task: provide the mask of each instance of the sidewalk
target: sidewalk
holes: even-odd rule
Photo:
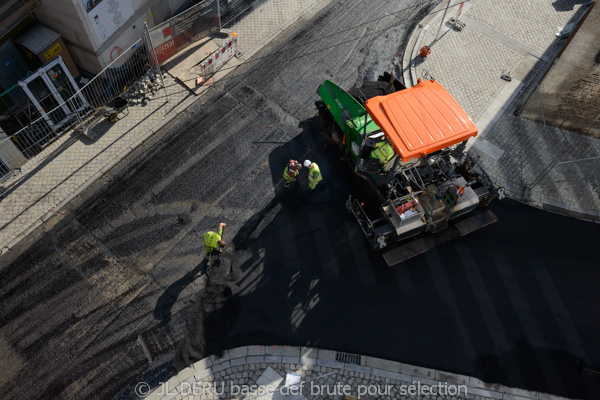
[[[146,382],[136,382],[135,394],[148,400],[205,400],[222,399],[291,400],[354,399],[358,398],[369,399],[448,398],[454,399],[459,398],[483,400],[492,399],[520,400],[535,399],[560,399],[550,395],[486,383],[472,377],[414,366],[382,359],[315,348],[255,345],[227,350],[220,356],[207,357],[184,369],[160,386],[151,390]],[[300,379],[296,387],[286,386],[288,374],[296,375]]]
[[[414,33],[405,53],[406,85],[416,84],[416,78],[427,72],[440,81],[466,110],[480,128],[479,138],[471,143],[472,151],[480,156],[484,166],[498,182],[507,188],[512,197],[543,208],[555,207],[578,212],[590,219],[599,218],[600,202],[588,182],[557,187],[554,182],[591,179],[592,171],[554,169],[530,193],[522,191],[548,166],[549,159],[543,124],[514,117],[512,113],[533,82],[539,78],[560,48],[554,44],[556,27],[565,25],[579,10],[580,4],[569,11],[558,12],[545,0],[506,3],[488,0],[465,3],[462,13],[466,28],[461,32],[454,32],[444,25],[437,41],[433,44],[443,11],[431,14]],[[306,399],[323,399],[324,386],[339,399],[348,387],[354,397],[366,390],[362,398],[406,399],[415,397],[410,391],[405,395],[400,392],[404,387],[407,391],[423,386],[448,388],[457,385],[466,387],[466,396],[448,394],[452,397],[479,399],[557,399],[553,396],[485,383],[475,378],[375,358],[320,349],[279,346],[248,346],[227,351],[220,357],[208,357],[181,371],[146,398],[153,399],[217,399],[222,387],[231,396],[233,383],[240,388],[253,385],[282,387],[288,373],[299,375],[308,391],[284,397],[281,392],[255,397],[260,400],[285,398]],[[15,179],[19,179],[36,169],[35,173],[21,183],[0,202],[0,249],[3,254],[45,222],[65,205],[190,106],[197,98],[167,74],[165,81],[168,91],[169,103],[159,96],[145,106],[131,106],[129,115],[111,126],[94,142],[67,134],[51,147],[60,151],[54,157],[36,165],[29,163]],[[332,0],[280,0],[262,3],[226,28],[237,33],[242,60],[246,60],[295,21],[317,13]],[[573,157],[584,146],[592,146],[600,151],[600,142],[592,141],[582,143],[576,134],[548,127],[553,133],[563,135],[570,141]],[[417,50],[426,43],[432,47],[432,53],[423,63],[418,63]],[[512,83],[500,79],[502,69],[511,69],[513,77]],[[151,388],[139,382],[136,387],[138,394],[148,394]],[[541,157],[547,164],[530,162]],[[446,18],[457,15],[454,8]]]
[[[506,188],[509,196],[538,207],[596,221],[600,221],[600,161],[555,166],[532,190],[526,190],[552,162],[548,142],[554,142],[555,150],[564,161],[600,153],[600,140],[549,126],[547,139],[543,124],[513,116],[513,112],[550,64],[560,47],[555,44],[557,28],[565,25],[581,11],[583,5],[574,3],[572,10],[556,11],[551,4],[543,0],[510,3],[483,0],[464,3],[460,19],[467,27],[458,33],[444,23],[436,42],[436,37],[446,2],[442,2],[415,30],[404,54],[405,80],[409,86],[423,75],[432,76],[443,84],[465,109],[480,129],[480,135],[470,143],[471,149],[494,179]],[[130,108],[130,115],[114,124],[101,127],[104,133],[94,142],[68,133],[51,145],[49,151],[56,150],[54,156],[40,163],[30,162],[23,167],[21,173],[1,185],[11,188],[0,202],[0,253],[4,253],[45,222],[71,200],[198,99],[167,74],[165,79],[170,101],[165,103],[161,93],[145,107],[138,105]],[[265,2],[250,9],[225,28],[237,33],[242,60],[246,60],[296,20],[314,15],[332,0],[284,0],[276,2]],[[422,62],[417,54],[419,47],[429,44],[433,53]],[[512,83],[499,79],[503,69],[511,70]],[[450,7],[446,19],[456,16],[458,7]]]
[[[43,224],[71,200],[100,178],[108,171],[199,99],[167,73],[164,77],[169,99],[166,103],[163,89],[146,106],[134,105],[129,108],[129,115],[114,124],[103,122],[95,128],[102,133],[94,142],[69,132],[44,150],[53,156],[41,161],[31,160],[23,166],[20,172],[0,185],[10,189],[0,201],[0,254],[7,252],[21,240]],[[238,49],[241,53],[240,60],[245,61],[298,19],[312,17],[332,0],[279,0],[275,2],[265,2],[251,8],[225,28],[236,33],[238,37]],[[227,64],[220,73],[231,72]]]
[[[505,187],[508,196],[537,207],[588,220],[600,222],[600,160],[573,163],[554,166],[546,176],[542,175],[552,162],[550,143],[559,162],[600,156],[600,140],[575,132],[564,130],[548,125],[546,134],[544,124],[517,117],[513,115],[525,97],[535,86],[560,50],[564,41],[558,44],[555,34],[559,28],[580,17],[584,9],[582,2],[571,1],[572,9],[554,9],[553,3],[543,0],[504,2],[485,0],[464,3],[459,20],[466,25],[462,31],[453,30],[447,22],[449,18],[458,16],[459,0],[450,0],[451,4],[443,24],[441,22],[447,2],[443,1],[421,23],[413,33],[405,52],[403,62],[405,83],[409,86],[416,84],[418,78],[435,78],[456,98],[479,128],[479,136],[469,142],[471,154],[480,157],[481,164],[497,183]],[[424,61],[417,53],[423,45],[430,45],[431,53]],[[510,70],[512,78],[511,83],[501,79],[502,70]]]

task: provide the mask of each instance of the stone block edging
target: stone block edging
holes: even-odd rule
[[[332,350],[303,347],[272,345],[256,345],[236,348],[228,350],[219,355],[213,355],[205,358],[182,370],[162,385],[154,389],[146,398],[152,400],[165,400],[171,398],[171,394],[165,394],[164,385],[171,392],[181,393],[183,384],[191,385],[196,381],[222,372],[229,368],[238,367],[248,364],[290,364],[313,365],[353,372],[406,383],[420,382],[423,384],[436,385],[440,382],[466,386],[468,394],[500,400],[524,399],[562,400],[563,398],[543,393],[533,392],[517,388],[512,388],[497,384],[486,383],[477,378],[443,371],[426,368],[389,360],[366,356],[360,356],[360,365],[352,363],[344,363],[336,360],[337,352]]]

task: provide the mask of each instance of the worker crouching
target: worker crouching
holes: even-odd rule
[[[296,160],[290,160],[286,166],[284,170],[283,176],[285,181],[284,186],[287,188],[289,188],[291,184],[297,180],[297,177],[301,168],[301,164]]]
[[[220,252],[226,245],[225,241],[222,240],[223,230],[227,225],[224,223],[220,223],[218,232],[208,231],[204,236],[204,242],[206,249],[206,257],[208,261],[210,261],[212,253],[216,250]]]
[[[308,178],[309,182],[309,187],[312,191],[313,190],[315,189],[317,184],[322,180],[322,176],[320,172],[319,166],[315,163],[310,161],[311,160],[305,160],[304,162],[304,166],[308,168],[309,168]]]

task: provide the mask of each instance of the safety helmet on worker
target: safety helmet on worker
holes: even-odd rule
[[[307,160],[304,161],[304,167],[309,167],[312,163],[311,161],[307,159]]]

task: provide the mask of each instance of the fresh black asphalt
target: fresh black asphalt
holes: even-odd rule
[[[507,199],[492,206],[500,221],[390,269],[366,246],[359,229],[343,205],[349,194],[367,198],[330,139],[331,121],[317,112],[315,90],[324,79],[332,79],[347,89],[390,68],[390,57],[402,49],[405,36],[428,8],[418,9],[406,2],[350,2],[328,6],[310,23],[299,22],[219,85],[208,103],[195,105],[167,128],[172,132],[137,168],[113,181],[83,204],[66,209],[63,218],[15,258],[0,258],[0,341],[4,370],[0,387],[6,398],[132,398],[135,382],[146,381],[155,386],[192,362],[232,347],[262,343],[312,346],[374,356],[475,376],[486,381],[571,397],[598,398],[600,358],[599,344],[600,276],[595,245],[600,233],[600,226],[534,209]],[[289,191],[282,187],[282,170],[289,158],[310,159],[318,163],[325,179],[314,193],[307,192],[305,170],[299,188]],[[230,244],[219,261],[209,268],[203,260],[202,234],[226,221],[225,239]]]

